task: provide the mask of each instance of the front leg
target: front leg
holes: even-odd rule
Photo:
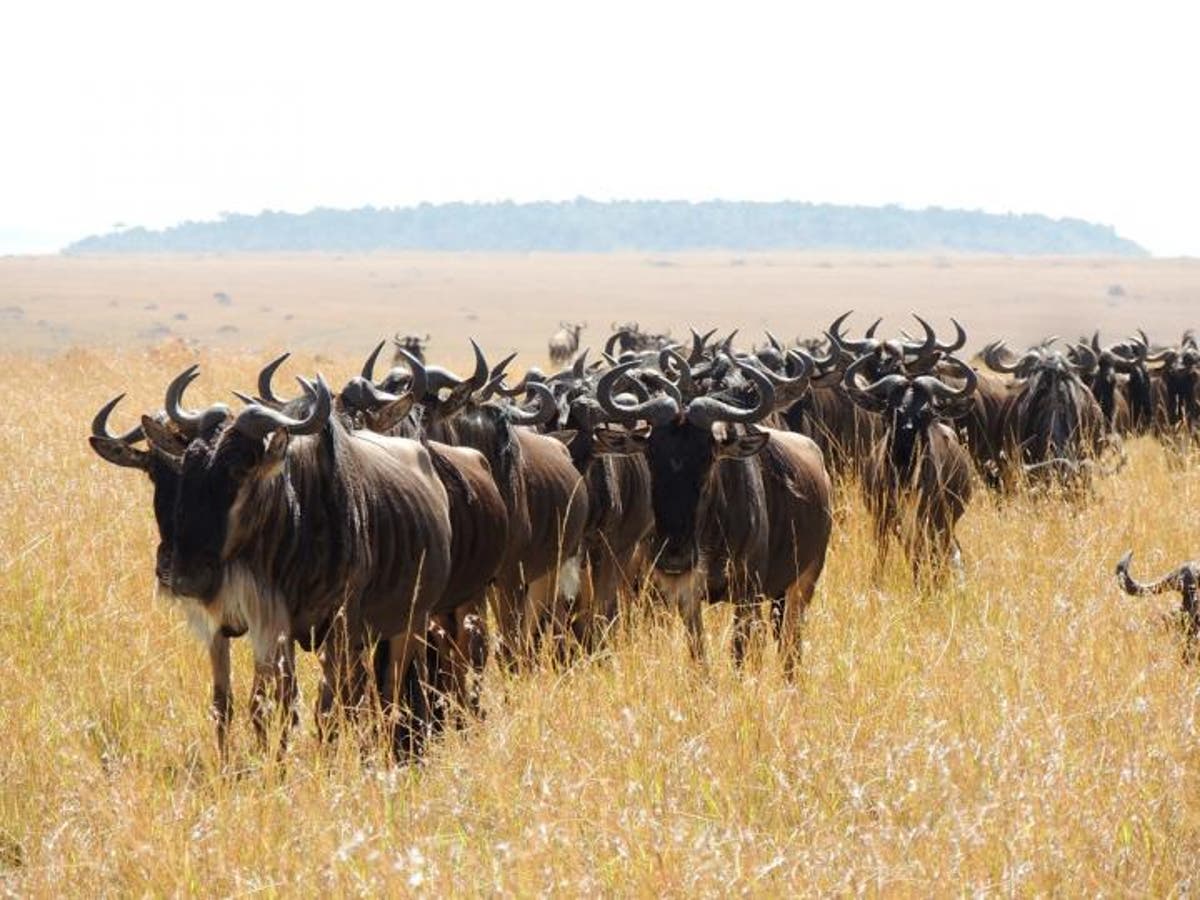
[[[222,763],[226,762],[228,757],[228,735],[233,709],[231,682],[230,638],[218,633],[212,636],[208,648],[212,680],[211,714],[215,723],[218,751]]]
[[[282,722],[279,750],[280,755],[285,750],[291,728],[298,722],[294,642],[286,635],[280,634],[269,652],[260,654],[256,649],[255,667],[251,701],[251,715],[260,747],[265,750],[268,745],[268,738],[273,719],[279,717]]]

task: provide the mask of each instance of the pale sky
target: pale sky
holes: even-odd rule
[[[746,199],[952,207],[1071,216],[1109,224],[1158,255],[1200,254],[1200,54],[1196,3],[954,2],[685,3],[553,2],[290,3],[32,2],[7,4],[0,39],[0,252],[48,251],[119,222],[158,227],[229,211],[401,205],[454,200],[665,199]]]

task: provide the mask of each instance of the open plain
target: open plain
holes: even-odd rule
[[[806,622],[803,678],[787,682],[769,642],[742,673],[728,662],[729,609],[714,606],[705,617],[713,667],[704,673],[690,661],[678,621],[637,615],[598,658],[521,675],[488,670],[484,721],[438,741],[421,764],[397,768],[351,739],[320,748],[310,715],[318,666],[302,658],[303,725],[282,763],[257,751],[246,717],[250,654],[235,645],[236,720],[231,764],[220,768],[207,715],[208,661],[179,614],[154,594],[151,488],[143,474],[106,465],[87,448],[87,425],[102,402],[125,390],[113,428],[161,406],[164,384],[193,360],[203,368],[188,401],[211,402],[251,386],[261,363],[288,348],[287,374],[320,371],[340,386],[376,340],[398,330],[431,333],[430,359],[465,368],[469,335],[490,353],[545,367],[545,340],[563,318],[588,321],[582,344],[598,347],[611,322],[634,319],[650,330],[741,326],[747,344],[767,326],[782,338],[814,335],[848,307],[856,333],[878,314],[893,334],[915,309],[943,330],[953,314],[968,328],[971,349],[1002,335],[1019,347],[1052,332],[1073,338],[1097,328],[1114,341],[1139,326],[1163,341],[1200,322],[1200,263],[1194,261],[712,253],[659,256],[470,256],[419,254],[272,257],[0,258],[0,849],[0,891],[22,896],[318,894],[893,894],[1194,894],[1200,857],[1200,666],[1184,664],[1171,595],[1134,600],[1117,592],[1112,566],[1131,547],[1138,575],[1158,574],[1200,553],[1200,461],[1170,457],[1149,437],[1129,442],[1129,464],[1080,503],[1024,495],[1001,502],[980,487],[960,526],[966,580],[935,592],[915,588],[900,553],[873,584],[871,529],[854,482],[839,482],[830,558]]]

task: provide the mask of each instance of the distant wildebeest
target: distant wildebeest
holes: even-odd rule
[[[1186,637],[1185,657],[1190,661],[1194,661],[1197,655],[1197,642],[1200,638],[1200,562],[1185,563],[1161,578],[1148,584],[1139,583],[1130,576],[1129,569],[1133,551],[1129,550],[1117,563],[1116,572],[1120,586],[1128,595],[1137,596],[1163,593],[1167,591],[1178,591],[1181,595],[1180,617]]]
[[[430,334],[422,335],[411,333],[402,336],[398,333],[392,338],[395,349],[393,356],[393,366],[404,366],[404,358],[400,351],[404,351],[422,362],[426,360],[426,354],[430,341]]]
[[[848,366],[843,380],[847,393],[857,405],[882,417],[882,439],[863,463],[863,488],[865,501],[875,520],[876,574],[882,569],[892,537],[898,534],[917,577],[927,564],[936,579],[944,572],[947,563],[961,569],[961,553],[954,531],[971,495],[971,462],[951,422],[969,413],[978,377],[969,366],[951,357],[946,360],[963,380],[962,387],[951,387],[933,375],[909,376],[895,372],[864,386],[857,379],[869,361],[864,357]]]
[[[551,337],[549,343],[549,354],[552,364],[560,365],[568,361],[579,351],[581,331],[586,327],[586,323],[576,323],[560,322],[560,328]]]
[[[654,527],[652,535],[652,583],[683,615],[693,656],[703,661],[702,603],[729,600],[736,606],[734,657],[741,662],[759,597],[781,606],[779,638],[786,671],[793,675],[799,664],[802,619],[822,570],[831,529],[830,484],[819,449],[804,435],[752,427],[774,410],[774,388],[769,378],[747,363],[734,362],[757,396],[751,409],[717,396],[697,396],[685,401],[678,389],[656,384],[660,391],[647,400],[630,403],[619,401],[616,389],[638,363],[626,362],[604,373],[597,386],[597,400],[612,422],[624,424],[628,430],[602,428],[594,432],[600,452],[646,454],[649,463]],[[634,427],[644,420],[649,430]]]
[[[449,576],[451,536],[447,497],[426,448],[408,439],[358,436],[347,431],[332,411],[332,393],[319,377],[315,385],[304,382],[310,408],[302,420],[256,403],[245,408],[215,437],[193,439],[178,460],[180,473],[170,554],[170,587],[176,595],[190,600],[211,633],[229,626],[247,628],[254,648],[256,667],[274,674],[278,709],[291,710],[296,695],[292,641],[308,647],[321,646],[324,675],[318,718],[325,726],[334,704],[358,705],[370,671],[365,651],[376,638],[388,642],[391,667],[381,674],[380,689],[386,707],[393,708],[411,664],[424,676],[422,654],[417,653],[431,610],[443,593]],[[407,723],[395,712],[392,733],[395,748],[412,749]]]

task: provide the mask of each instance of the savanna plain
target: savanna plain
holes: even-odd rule
[[[356,372],[373,342],[397,330],[431,333],[430,359],[467,369],[469,335],[496,359],[515,348],[519,364],[546,366],[544,341],[562,318],[588,321],[582,344],[597,347],[613,320],[637,319],[650,330],[741,326],[748,345],[766,325],[782,338],[818,334],[838,312],[855,307],[852,329],[884,314],[883,332],[896,333],[914,309],[943,329],[958,316],[976,347],[997,336],[1019,347],[1053,331],[1072,338],[1098,327],[1114,341],[1138,326],[1166,341],[1200,318],[1200,264],[1182,261],[811,255],[409,256],[11,258],[0,261],[0,892],[15,895],[577,894],[694,895],[1049,893],[1189,894],[1196,890],[1200,842],[1200,667],[1184,663],[1172,595],[1134,600],[1119,593],[1112,574],[1118,556],[1134,547],[1134,573],[1148,578],[1200,553],[1200,460],[1178,459],[1147,437],[1128,442],[1128,465],[1076,504],[1045,496],[999,499],[978,487],[960,527],[966,578],[937,590],[915,587],[900,553],[874,582],[871,529],[853,478],[839,481],[829,560],[806,621],[803,676],[789,683],[766,636],[743,672],[729,662],[730,610],[708,609],[709,670],[694,665],[675,618],[637,612],[596,657],[522,674],[486,672],[483,721],[438,739],[420,764],[400,766],[351,735],[323,748],[313,733],[316,662],[302,654],[302,722],[283,760],[258,750],[247,717],[250,651],[235,645],[236,714],[230,761],[220,766],[208,716],[208,658],[177,612],[153,590],[155,531],[146,477],[102,463],[85,444],[91,415],[113,394],[129,392],[113,417],[114,430],[161,406],[165,383],[191,361],[202,367],[188,400],[196,406],[252,386],[259,366],[285,348],[296,352],[284,373],[322,372],[335,386]]]

